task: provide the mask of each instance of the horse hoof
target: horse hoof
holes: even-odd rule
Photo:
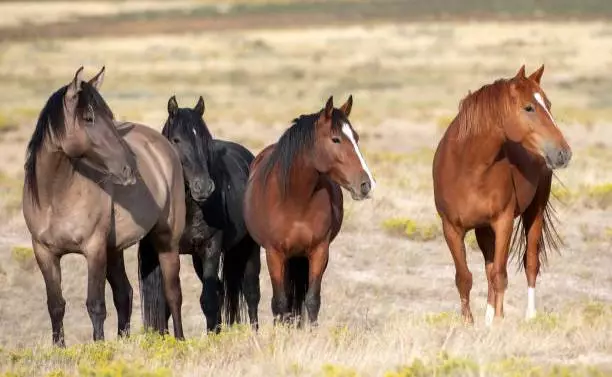
[[[493,306],[489,304],[487,304],[487,306],[485,316],[485,326],[487,327],[491,327],[493,323],[494,318],[495,310]]]

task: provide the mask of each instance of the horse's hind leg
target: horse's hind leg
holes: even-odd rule
[[[104,340],[104,323],[107,315],[105,301],[105,289],[107,265],[107,251],[106,246],[94,248],[85,252],[88,266],[88,283],[86,305],[93,327],[93,337],[94,341]]]
[[[130,322],[132,311],[133,290],[126,274],[123,250],[109,250],[108,255],[107,279],[112,289],[114,304],[116,308],[118,317],[118,336],[130,336]]]
[[[242,284],[242,290],[244,294],[248,309],[249,320],[252,328],[256,330],[258,329],[258,306],[261,298],[259,277],[261,268],[260,247],[253,240],[249,239],[247,243],[247,247],[239,251],[248,253],[248,258],[246,262]]]
[[[181,309],[182,305],[182,294],[179,274],[180,270],[180,260],[178,248],[175,250],[159,250],[158,255],[163,277],[163,284],[166,300],[170,309],[173,321],[174,334],[175,338],[182,340],[184,338]]]
[[[485,325],[490,326],[493,322],[495,310],[495,292],[492,279],[493,265],[495,246],[495,235],[491,227],[487,226],[488,227],[476,228],[475,231],[477,242],[483,254],[485,262],[485,267],[488,284],[488,291],[487,304],[485,316]]]
[[[33,250],[39,267],[42,273],[46,287],[48,311],[51,319],[53,344],[61,347],[65,347],[63,320],[65,312],[65,301],[62,295],[61,286],[61,275],[60,258],[51,252],[45,247],[33,241]]]
[[[472,286],[472,274],[469,270],[467,263],[465,246],[464,242],[465,230],[461,228],[456,227],[447,220],[443,218],[443,230],[446,242],[451,252],[455,266],[456,271],[455,282],[460,295],[462,316],[465,323],[473,324],[473,318],[470,307],[470,293]]]

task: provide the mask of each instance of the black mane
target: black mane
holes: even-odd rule
[[[311,114],[303,115],[293,120],[291,125],[282,135],[276,144],[273,151],[267,159],[263,163],[260,177],[265,185],[270,174],[275,166],[278,164],[280,169],[279,182],[282,195],[285,195],[290,181],[290,171],[294,161],[297,156],[304,151],[314,147],[315,139],[315,126],[316,122],[322,113],[320,112]],[[341,130],[342,122],[347,120],[343,113],[337,109],[333,109],[332,116],[332,130],[338,132]]]
[[[38,195],[36,177],[36,166],[38,153],[42,147],[46,138],[52,133],[57,141],[61,141],[65,135],[64,98],[69,86],[64,86],[51,95],[47,102],[41,111],[34,131],[26,149],[25,176],[25,185],[32,194],[36,202],[38,201]],[[85,111],[91,108],[97,116],[105,117],[112,120],[114,116],[112,112],[98,91],[90,84],[86,82],[82,82],[78,96],[75,117],[79,116]]]

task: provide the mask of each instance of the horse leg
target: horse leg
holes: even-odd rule
[[[272,294],[271,307],[274,318],[274,324],[276,325],[280,322],[284,322],[288,319],[289,309],[288,301],[285,286],[286,257],[282,251],[273,249],[266,249],[266,259],[273,290]]]
[[[65,301],[62,295],[61,284],[61,273],[60,258],[45,247],[39,243],[33,242],[33,250],[39,267],[42,273],[46,287],[48,312],[50,316],[52,328],[52,336],[53,344],[60,347],[65,347],[63,320],[65,312]]]
[[[443,231],[446,242],[451,252],[455,266],[456,271],[455,282],[460,295],[462,316],[465,323],[469,324],[473,324],[473,318],[470,307],[470,291],[472,287],[472,274],[469,270],[467,263],[464,239],[466,233],[464,229],[456,227],[447,220],[443,219]]]
[[[87,310],[93,326],[93,337],[94,341],[100,341],[104,340],[104,322],[107,316],[105,301],[105,288],[107,268],[107,251],[106,246],[93,248],[85,253],[88,266],[88,283],[86,304]]]
[[[132,312],[133,291],[125,270],[124,257],[123,250],[109,250],[108,255],[107,278],[112,290],[114,304],[116,308],[118,317],[118,336],[127,338],[130,334],[130,320]]]
[[[321,300],[321,286],[323,274],[325,271],[328,263],[329,251],[329,244],[319,245],[308,257],[309,266],[308,287],[305,302],[310,323],[313,327],[318,325],[318,316]]]
[[[183,340],[184,338],[181,309],[182,303],[182,294],[179,274],[180,270],[180,262],[179,251],[167,250],[163,251],[158,249],[158,256],[163,278],[163,284],[166,300],[171,312],[173,323],[174,335],[176,339]]]
[[[523,260],[528,286],[528,299],[525,317],[527,320],[532,319],[536,316],[535,299],[535,291],[536,279],[540,269],[540,262],[539,255],[541,247],[545,210],[549,199],[552,179],[552,174],[547,177],[548,178],[541,181],[536,192],[536,196],[530,205],[525,211],[522,216],[522,220],[526,236],[527,248]]]
[[[247,247],[245,247],[243,252],[249,253],[246,263],[242,283],[242,290],[244,294],[248,309],[249,319],[251,326],[254,330],[258,330],[258,306],[261,298],[259,277],[261,269],[260,248],[254,241],[249,238]]]
[[[493,265],[495,246],[495,235],[491,227],[487,226],[482,228],[476,228],[475,233],[478,245],[482,252],[485,260],[485,267],[488,285],[487,305],[485,315],[485,325],[490,326],[493,321],[495,310],[495,292],[492,279]]]
[[[221,324],[220,311],[220,301],[221,297],[219,293],[219,266],[221,255],[222,232],[217,232],[209,241],[205,248],[200,250],[200,256],[202,263],[202,277],[203,287],[200,299],[201,306],[207,321],[207,331],[212,332],[219,333]]]
[[[507,265],[509,250],[509,246],[512,234],[513,222],[514,219],[512,210],[500,215],[492,225],[492,228],[495,234],[495,248],[492,272],[491,277],[495,292],[495,318],[503,318],[503,304],[505,291],[508,284]]]

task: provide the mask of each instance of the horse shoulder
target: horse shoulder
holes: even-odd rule
[[[115,186],[114,202],[115,206],[115,224],[117,235],[117,242],[121,244],[125,242],[129,243],[148,232],[158,222],[173,223],[177,220],[170,217],[176,208],[182,209],[182,214],[175,214],[182,217],[184,222],[184,186],[181,163],[178,155],[167,140],[161,134],[146,126],[132,123],[130,129],[122,136],[135,156],[139,178],[136,184],[131,186]]]

